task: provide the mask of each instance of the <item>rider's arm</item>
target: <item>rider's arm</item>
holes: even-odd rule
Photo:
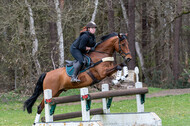
[[[89,40],[88,36],[85,34],[83,34],[80,39],[79,49],[84,52],[88,49],[87,48],[86,45]]]

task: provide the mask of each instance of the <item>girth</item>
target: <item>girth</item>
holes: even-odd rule
[[[93,72],[88,71],[87,74],[92,78],[93,82],[92,81],[91,86],[95,84],[100,82],[102,80],[98,80],[92,73]]]

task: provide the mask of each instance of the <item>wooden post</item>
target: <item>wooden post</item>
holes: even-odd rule
[[[139,72],[139,68],[137,67],[135,67],[136,80],[136,82],[139,82],[139,74],[138,76]]]
[[[142,95],[138,94],[136,95],[137,107],[137,112],[144,112],[144,103],[141,104],[141,99]],[[139,82],[139,77],[138,73],[139,75],[139,71],[138,67],[135,67],[136,80],[135,87],[138,88],[142,88],[143,87],[142,82]]]
[[[53,115],[50,115],[50,113],[51,105],[45,103],[45,122],[53,122]],[[46,98],[48,100],[52,98],[52,90],[51,89],[47,89],[45,90],[44,91],[44,102],[46,102]]]
[[[110,113],[110,107],[108,110],[107,106],[108,98],[102,98],[103,112],[106,113]],[[109,91],[109,85],[107,84],[102,84],[102,92],[107,91]]]
[[[138,94],[136,95],[137,107],[137,112],[144,112],[144,103],[141,104],[141,99],[142,95]],[[136,88],[142,88],[142,82],[136,82],[135,85]]]
[[[89,121],[90,119],[90,110],[86,111],[86,103],[87,105],[86,101],[87,103],[86,99],[82,100],[81,98],[81,103],[82,117],[82,121]],[[88,94],[88,88],[81,88],[80,91],[80,95],[81,97]]]

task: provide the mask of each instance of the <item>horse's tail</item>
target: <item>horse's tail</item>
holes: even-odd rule
[[[43,81],[46,75],[46,73],[43,73],[39,78],[34,91],[33,95],[28,99],[24,102],[23,110],[25,111],[25,108],[27,108],[27,112],[30,113],[32,113],[32,107],[40,94],[43,92]]]

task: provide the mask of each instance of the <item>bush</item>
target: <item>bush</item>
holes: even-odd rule
[[[184,71],[180,76],[176,84],[176,88],[190,88],[190,69],[186,70],[185,68]]]

